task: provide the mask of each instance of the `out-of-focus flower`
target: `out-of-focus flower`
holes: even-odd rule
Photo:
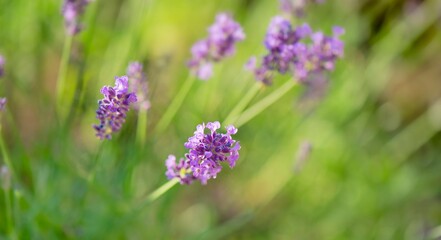
[[[82,27],[80,23],[79,24],[79,19],[83,14],[86,7],[90,2],[90,0],[65,0],[62,9],[62,13],[64,17],[65,22],[66,32],[70,35],[75,35],[81,31]]]
[[[115,87],[105,86],[101,89],[101,93],[105,96],[103,99],[98,101],[99,106],[96,112],[96,118],[99,119],[100,123],[99,125],[95,125],[93,126],[96,131],[96,136],[102,139],[111,139],[111,134],[115,132],[119,131],[125,121],[127,112],[132,104],[138,101],[135,93],[128,93],[128,76],[123,76],[121,77],[115,77]]]
[[[1,55],[0,56],[0,77],[2,77],[4,73],[4,69],[5,61],[4,57]]]
[[[129,79],[129,89],[135,93],[137,97],[137,101],[138,102],[134,103],[134,108],[137,110],[147,110],[151,107],[150,102],[148,98],[148,83],[145,75],[143,72],[143,66],[141,63],[137,62],[131,62],[128,67],[127,70],[127,75]]]
[[[185,158],[181,158],[177,164],[176,159],[172,154],[166,161],[167,170],[166,174],[169,179],[178,178],[180,179],[181,184],[189,184],[198,179],[202,184],[206,184],[209,179],[216,178],[217,174],[222,170],[221,162],[227,162],[231,169],[234,167],[239,156],[240,144],[230,136],[237,133],[237,129],[231,125],[226,127],[227,132],[223,134],[216,131],[220,128],[220,123],[216,121],[205,124],[198,125],[194,134],[184,145],[189,151],[185,156]]]
[[[280,5],[280,9],[284,12],[297,17],[304,17],[305,13],[305,8],[308,4],[313,3],[322,3],[326,0],[279,0]]]
[[[11,175],[9,170],[8,167],[4,166],[2,166],[0,170],[0,176],[2,187],[5,191],[10,189],[11,185]]]
[[[308,159],[311,153],[312,149],[312,145],[309,141],[305,140],[300,145],[297,151],[296,158],[295,157],[294,172],[298,173],[299,172],[300,172],[303,167],[305,163]]]
[[[305,87],[304,91],[301,95],[297,104],[297,106],[301,111],[308,112],[314,109],[323,99],[326,95],[329,85],[329,80],[322,74],[316,74],[309,77],[304,81],[302,82]]]
[[[304,80],[311,73],[316,73],[329,71],[333,71],[335,67],[335,63],[338,59],[343,57],[344,49],[344,44],[339,38],[345,31],[340,27],[334,27],[332,37],[326,36],[321,32],[317,32],[311,35],[311,38],[313,42],[312,44],[308,46],[304,45],[300,48],[297,49],[297,54],[299,61],[295,62],[295,74],[300,80]]]
[[[332,37],[325,36],[322,32],[313,32],[308,24],[304,24],[294,29],[289,21],[280,16],[276,16],[272,20],[269,26],[264,42],[268,52],[262,59],[261,65],[252,69],[249,63],[247,68],[253,71],[257,80],[262,82],[267,85],[271,84],[274,73],[276,72],[283,74],[290,72],[301,82],[315,74],[334,70],[336,60],[343,57],[344,44],[339,38],[344,32],[343,28],[339,27],[334,27]]]
[[[0,111],[3,111],[5,108],[7,101],[7,99],[5,98],[0,98]]]
[[[215,23],[209,27],[208,32],[209,33],[208,37],[197,42],[191,47],[192,58],[189,60],[188,65],[194,75],[203,80],[211,79],[212,73],[213,63],[218,62],[227,57],[234,55],[235,51],[235,44],[240,41],[244,40],[245,35],[240,24],[234,21],[230,15],[226,13],[221,13],[216,16]]]

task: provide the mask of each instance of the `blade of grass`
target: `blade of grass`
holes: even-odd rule
[[[136,139],[139,145],[142,146],[145,144],[146,137],[147,131],[147,127],[148,113],[146,109],[140,108],[138,112],[137,129],[136,135]]]
[[[57,82],[57,112],[60,119],[63,120],[64,116],[63,116],[65,111],[69,112],[69,110],[62,109],[66,106],[65,104],[65,97],[64,97],[66,81],[66,77],[71,49],[72,46],[73,36],[67,34],[65,38],[59,69],[58,73]]]
[[[169,105],[161,119],[159,121],[156,127],[156,132],[157,134],[161,134],[168,126],[183,103],[184,100],[195,81],[195,77],[191,76],[190,74],[179,91],[173,99],[170,105]]]

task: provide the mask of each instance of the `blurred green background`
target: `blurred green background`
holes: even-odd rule
[[[437,0],[339,0],[308,6],[306,17],[295,23],[309,22],[313,29],[330,34],[332,25],[344,26],[345,56],[331,75],[325,96],[320,99],[305,98],[306,87],[299,86],[255,118],[241,127],[236,137],[242,144],[238,165],[232,171],[228,167],[206,185],[176,186],[152,204],[133,215],[133,210],[152,191],[166,182],[164,161],[168,154],[183,155],[185,151],[183,144],[201,122],[222,121],[254,82],[253,76],[242,68],[249,56],[265,54],[263,40],[270,18],[281,13],[276,0],[96,0],[89,5],[83,19],[84,30],[74,39],[67,75],[68,97],[75,98],[73,110],[65,106],[69,114],[69,130],[56,117],[56,82],[65,36],[60,0],[0,0],[0,53],[6,57],[5,75],[0,81],[0,95],[8,98],[7,110],[1,115],[2,134],[17,176],[12,182],[11,196],[14,233],[19,239],[441,239],[441,80],[441,1]],[[93,128],[100,87],[114,84],[114,77],[124,75],[129,61],[142,61],[149,80],[152,106],[148,115],[147,142],[141,146],[135,141],[137,112],[131,111],[123,130],[110,141],[102,142],[95,138]],[[216,66],[213,80],[196,82],[169,128],[161,135],[153,134],[156,124],[189,73],[185,65],[193,43],[207,34],[206,29],[220,10],[230,12],[243,27],[247,37],[237,48],[237,54]],[[2,189],[0,201],[0,238],[10,238],[7,222],[5,193]],[[252,101],[252,105],[290,79],[281,75]],[[312,150],[307,158],[299,158],[299,149],[303,142],[312,143]],[[96,163],[96,182],[86,180]]]

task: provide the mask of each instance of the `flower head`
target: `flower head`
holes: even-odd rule
[[[268,51],[266,55],[262,57],[262,62],[260,66],[255,65],[255,60],[250,60],[247,68],[253,71],[257,80],[270,85],[275,72],[282,74],[290,72],[301,82],[305,81],[309,77],[328,71],[334,70],[335,61],[343,56],[344,44],[339,38],[344,32],[343,28],[339,27],[334,27],[334,32],[332,37],[326,36],[320,32],[313,32],[308,24],[304,24],[295,28],[294,29],[289,21],[280,16],[277,16],[272,19],[267,32],[264,43]]]
[[[93,126],[96,131],[96,136],[102,139],[111,139],[111,134],[115,132],[119,131],[125,121],[126,115],[128,111],[131,104],[136,102],[137,98],[135,93],[128,93],[128,76],[123,76],[121,77],[115,77],[115,87],[105,86],[101,89],[101,93],[105,96],[103,99],[98,101],[99,108],[96,112],[96,118],[99,119],[100,123],[99,125],[95,125]]]
[[[208,32],[209,33],[208,37],[197,42],[191,47],[192,58],[189,60],[188,65],[194,75],[203,80],[211,79],[212,73],[212,63],[218,62],[227,57],[234,55],[235,51],[235,44],[240,41],[244,40],[245,35],[240,25],[232,19],[230,15],[226,13],[219,13],[216,17],[215,23],[209,27]]]
[[[80,32],[82,27],[81,26],[79,22],[79,18],[83,15],[84,11],[90,0],[65,0],[65,1],[62,8],[62,12],[64,17],[66,30],[68,34],[73,36]]]
[[[198,180],[197,179],[193,174],[191,171],[189,161],[188,159],[180,158],[178,162],[176,162],[176,157],[173,155],[169,155],[166,161],[166,166],[167,168],[166,175],[168,179],[178,178],[180,180],[181,184],[191,184],[194,180]]]
[[[134,92],[136,93],[137,98],[138,102],[134,103],[134,108],[137,110],[143,109],[144,110],[148,110],[150,107],[150,102],[148,98],[148,83],[145,75],[143,72],[143,66],[141,63],[137,62],[133,62],[131,63],[130,63],[127,69],[127,75],[129,79],[129,89]]]
[[[1,54],[0,56],[0,77],[2,77],[4,73],[4,68],[5,60],[3,56]]]
[[[237,134],[237,129],[231,125],[226,127],[226,133],[218,133],[217,131],[220,127],[220,123],[216,121],[205,124],[201,124],[197,126],[193,136],[189,138],[187,142],[183,145],[188,149],[188,154],[185,154],[185,158],[179,160],[178,164],[176,164],[176,158],[170,155],[166,162],[167,170],[166,174],[169,179],[175,178],[179,178],[182,184],[189,184],[195,180],[199,180],[202,184],[206,184],[209,179],[216,178],[217,174],[222,170],[221,162],[227,162],[231,169],[234,167],[239,156],[240,143],[232,138],[232,135]]]
[[[0,111],[3,111],[5,108],[7,101],[7,99],[5,98],[0,98]]]
[[[299,18],[304,17],[305,13],[305,9],[308,4],[311,3],[322,3],[325,1],[323,0],[279,0],[280,6],[280,8],[282,11],[294,16],[299,17]]]

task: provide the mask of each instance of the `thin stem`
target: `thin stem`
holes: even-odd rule
[[[430,115],[432,110],[433,112],[433,108],[437,109],[437,106],[431,106],[431,108],[409,124],[402,130],[395,135],[390,141],[385,144],[386,149],[392,150],[396,157],[398,163],[403,164],[405,160],[409,158],[413,153],[419,149],[435,135],[439,132],[441,126],[436,124],[438,121]]]
[[[12,177],[12,179],[17,180],[17,176],[16,176],[14,168],[10,159],[9,154],[4,141],[1,129],[1,125],[0,127],[0,147],[2,154],[2,156],[4,160],[6,165],[11,173]]]
[[[57,83],[57,98],[58,114],[61,114],[62,107],[64,106],[64,99],[63,99],[66,81],[66,75],[68,67],[70,53],[71,51],[73,36],[68,34],[67,33],[64,43],[62,55],[58,74]]]
[[[179,183],[179,179],[175,178],[171,180],[170,180],[161,186],[149,195],[144,203],[144,205],[143,206],[153,202],[169,190],[178,183]]]
[[[250,120],[256,116],[272,104],[281,98],[295,86],[297,82],[293,80],[289,80],[279,88],[261,100],[241,114],[241,115],[234,126],[239,127],[246,123]]]
[[[96,173],[99,163],[100,156],[103,150],[104,146],[104,142],[101,142],[96,154],[96,155],[94,159],[93,166],[90,174],[89,175],[87,180],[91,183],[95,181],[95,177]],[[105,141],[104,139],[103,141]]]
[[[223,68],[224,70],[225,64],[226,63],[220,63],[215,66],[214,75],[217,75],[217,77],[214,77],[209,80],[209,84],[206,84],[205,98],[203,101],[203,107],[204,111],[209,111],[213,108],[213,104],[217,104],[216,100],[220,100],[219,99],[215,97],[217,92],[218,92],[220,82],[224,73]]]
[[[173,100],[162,117],[159,121],[157,125],[156,130],[158,134],[162,133],[168,126],[172,120],[182,104],[185,98],[192,86],[195,81],[195,77],[194,77],[190,75],[189,76],[174,99]]]
[[[4,193],[5,198],[6,208],[7,226],[9,233],[11,239],[16,239],[15,234],[14,226],[13,222],[12,211],[12,206],[10,196],[11,196],[10,191],[10,189],[5,189],[5,195]]]
[[[18,129],[17,122],[14,118],[11,112],[6,109],[5,109],[3,113],[5,114],[8,122],[8,127],[10,127],[10,131],[14,134],[15,139],[18,146],[18,150],[22,153],[21,161],[22,161],[23,166],[20,172],[24,175],[26,175],[26,180],[28,180],[23,183],[28,186],[30,191],[32,192],[34,191],[33,182],[34,184],[33,177],[33,173],[31,169],[30,158],[26,149],[24,145],[22,137],[20,136],[20,132]],[[6,152],[6,148],[1,150]],[[1,132],[1,125],[0,127],[0,134]],[[6,153],[8,156],[7,151]]]
[[[132,213],[134,214],[138,213],[147,206],[156,200],[168,191],[174,186],[178,183],[179,183],[179,179],[175,178],[170,180],[158,188],[149,195],[147,196],[146,200],[142,202],[142,204]]]
[[[179,182],[179,179],[175,178],[171,180],[170,180],[158,188],[150,194],[147,197],[144,201],[140,203],[140,205],[132,209],[125,217],[120,220],[123,220],[119,223],[122,225],[126,224],[133,220],[137,215],[141,213],[143,209],[163,195]]]
[[[239,116],[238,116],[256,95],[262,87],[262,85],[258,83],[254,84],[253,85],[246,94],[240,101],[238,104],[236,104],[232,111],[228,115],[223,123],[223,125],[232,124],[237,121],[237,120]]]
[[[88,8],[90,19],[88,22],[87,27],[88,30],[85,33],[85,34],[83,42],[88,43],[92,42],[92,38],[96,36],[95,31],[96,26],[95,21],[96,22],[99,3],[95,3],[90,5],[90,8]],[[82,87],[79,98],[78,102],[78,106],[83,106],[85,99],[85,98],[87,91],[86,91],[89,86],[89,83],[91,78],[87,76],[83,73],[83,76],[81,77],[82,83],[81,82]],[[85,70],[82,71],[86,71],[91,57],[90,56],[91,49],[93,48],[93,44],[85,44],[83,54],[84,52],[83,65]]]
[[[148,114],[147,110],[140,108],[138,112],[137,130],[136,137],[137,141],[140,146],[143,146],[145,143],[147,127]]]

